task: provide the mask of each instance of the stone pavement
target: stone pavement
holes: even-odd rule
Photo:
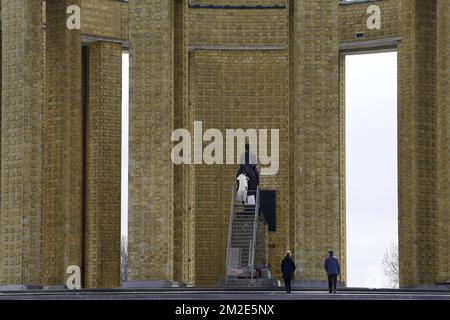
[[[61,290],[36,290],[0,292],[0,300],[450,300],[450,290],[381,290],[359,289],[344,289],[336,294],[328,294],[328,291],[299,290],[293,291],[290,295],[279,289],[269,290],[263,290],[235,289],[231,290],[221,289],[205,289],[189,288],[187,289],[139,289],[133,290],[115,289],[79,290],[75,291]]]

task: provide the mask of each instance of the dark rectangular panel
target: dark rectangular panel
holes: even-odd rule
[[[268,224],[268,230],[271,231],[276,231],[276,191],[274,190],[260,190],[260,209],[263,214],[265,219]]]

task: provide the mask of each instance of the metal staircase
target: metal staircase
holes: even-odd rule
[[[254,205],[244,204],[236,201],[236,192],[233,187],[230,212],[227,253],[226,266],[226,277],[225,284],[227,287],[232,286],[250,286],[255,285],[255,260],[257,256],[266,257],[262,252],[257,252],[257,248],[262,248],[267,247],[267,243],[257,243],[265,240],[260,236],[263,228],[267,228],[263,216],[259,213],[260,205],[260,193],[258,188],[255,193],[256,200]],[[266,258],[260,258],[258,264],[267,264]]]

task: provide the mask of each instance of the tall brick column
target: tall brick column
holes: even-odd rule
[[[70,30],[66,27],[67,9],[70,5],[80,5],[80,0],[47,0],[46,9],[46,102],[43,115],[44,127],[43,196],[43,223],[44,281],[45,285],[62,285],[65,281],[67,267],[71,265],[83,266],[82,249],[82,171],[83,167],[81,82],[81,30]]]
[[[120,228],[121,159],[121,106],[122,48],[121,44],[115,44],[102,42],[94,44],[88,47],[89,63],[89,97],[87,109],[87,154],[86,158],[87,166],[86,178],[87,176],[86,238],[85,287],[92,288],[102,287],[107,288],[119,287],[120,263]]]
[[[341,231],[341,215],[345,214],[340,209],[340,120],[339,97],[339,61],[338,38],[338,1],[330,0],[295,0],[294,17],[294,117],[294,182],[295,256],[298,266],[298,278],[301,284],[310,285],[318,285],[324,279],[323,262],[329,249],[333,249],[345,267],[345,250],[342,239],[345,235]],[[346,279],[344,272],[342,279]]]
[[[129,4],[130,12],[130,142],[129,165],[129,256],[128,277],[130,284],[136,281],[156,281],[161,280],[172,281],[174,269],[173,262],[174,257],[173,250],[174,229],[173,208],[173,165],[170,158],[171,148],[170,136],[173,130],[174,117],[173,110],[173,58],[174,54],[173,33],[173,1],[165,0],[131,0]],[[162,283],[168,285],[168,281]]]
[[[401,31],[402,41],[399,46],[398,52],[399,76],[399,142],[399,238],[400,286],[432,285],[437,281],[438,265],[439,228],[438,191],[438,159],[437,155],[438,147],[438,119],[436,93],[436,0],[425,1],[415,0],[402,0]]]
[[[42,181],[42,70],[43,66],[42,51],[42,1],[12,0],[1,0],[2,42],[2,75],[1,178],[0,245],[0,285],[40,285],[42,270],[41,235],[42,207],[41,203]]]
[[[450,160],[449,156],[450,152],[450,130],[448,126],[450,123],[450,3],[445,0],[437,0],[437,6],[436,10],[437,18],[437,29],[436,33],[437,39],[437,106],[438,110],[437,114],[438,118],[437,128],[438,132],[438,163],[437,167],[438,171],[438,207],[439,211],[438,222],[438,265],[437,282],[441,283],[445,282],[450,283],[450,165]]]
[[[174,81],[174,128],[183,128],[184,107],[183,94],[184,77],[183,74],[184,69],[184,17],[183,13],[185,4],[184,1],[175,1],[174,4]],[[174,280],[181,282],[186,275],[185,268],[186,247],[183,242],[183,228],[185,213],[185,198],[184,189],[185,185],[184,166],[175,166],[173,178],[174,180],[174,230]]]

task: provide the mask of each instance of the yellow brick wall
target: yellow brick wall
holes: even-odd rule
[[[82,265],[87,287],[116,286],[119,197],[118,192],[118,126],[120,46],[106,43],[93,45],[89,120],[99,124],[89,128],[87,218],[83,226],[82,163],[81,34],[130,40],[130,121],[129,280],[178,280],[198,285],[215,285],[224,275],[230,199],[236,166],[172,166],[170,159],[170,135],[175,127],[192,128],[193,120],[204,120],[204,128],[280,128],[280,172],[276,177],[262,177],[261,188],[277,189],[277,231],[269,235],[269,261],[275,276],[279,276],[278,265],[286,248],[292,249],[298,265],[298,280],[323,280],[322,261],[328,249],[333,248],[342,260],[345,281],[345,234],[344,61],[338,50],[338,43],[402,37],[399,47],[399,225],[401,284],[405,286],[447,281],[449,277],[448,151],[449,59],[450,11],[447,0],[378,0],[344,5],[332,0],[230,0],[132,0],[128,3],[109,0],[47,0],[46,16],[38,18],[41,3],[4,0],[2,7],[2,36],[2,174],[0,284],[24,283],[63,284],[67,265]],[[82,31],[65,29],[67,5],[82,5]],[[377,4],[382,9],[382,30],[367,30],[367,6]],[[29,35],[34,50],[16,51],[21,42],[14,39]],[[33,126],[11,115],[18,109],[31,114]],[[103,171],[106,165],[116,178],[110,183]],[[46,18],[46,39],[41,38],[41,18]],[[107,152],[113,152],[107,163],[98,163]],[[17,229],[31,237],[17,238]],[[19,260],[18,248],[26,255],[26,260]],[[356,39],[354,33],[365,32],[365,38]],[[102,113],[104,108],[113,108],[107,117]],[[18,174],[28,179],[16,183]],[[32,105],[44,105],[42,113]],[[25,90],[27,99],[17,100]],[[94,219],[110,222],[98,225]],[[42,142],[39,131],[42,120]]]
[[[400,35],[400,20],[401,0],[378,0],[359,3],[339,4],[339,38],[340,42],[344,42],[363,41],[396,37]],[[370,16],[367,12],[368,7],[372,5],[376,5],[380,7],[381,11],[381,29],[375,29],[369,30],[367,27],[367,20]],[[356,38],[354,33],[358,33],[363,32],[365,36],[362,38]]]
[[[269,259],[272,266],[278,266],[287,245],[289,232],[289,219],[288,200],[289,188],[288,145],[289,121],[287,52],[283,50],[273,51],[232,51],[200,50],[191,53],[192,57],[190,61],[192,65],[190,102],[197,121],[203,121],[204,130],[211,128],[217,128],[223,132],[227,129],[264,129],[280,129],[280,172],[275,176],[262,176],[260,187],[264,189],[277,189],[277,232],[270,234],[270,242],[275,243],[277,250]],[[195,169],[195,221],[196,245],[195,249],[196,269],[196,285],[215,285],[224,276],[228,230],[228,222],[232,189],[235,185],[235,174],[239,165],[197,165]],[[277,276],[280,271],[275,268],[274,272]]]
[[[398,49],[399,55],[399,164],[399,223],[400,279],[402,287],[420,284],[431,284],[435,282],[438,264],[436,248],[438,244],[437,229],[438,216],[437,203],[437,147],[436,64],[436,39],[434,33],[436,25],[435,17],[436,13],[436,1],[406,1],[402,1],[402,41]]]
[[[82,0],[81,5],[81,12],[82,30],[83,34],[94,35],[119,39],[129,39],[126,33],[127,27],[128,12],[127,8],[128,4],[121,1],[113,0]]]
[[[256,45],[275,45],[286,46],[288,43],[288,9],[241,10],[201,9],[195,8],[188,9],[187,23],[189,42],[189,46],[202,45],[243,45],[247,46]]]
[[[448,1],[442,0],[438,0],[436,9],[437,29],[437,109],[438,121],[437,125],[438,139],[438,163],[437,167],[438,171],[438,208],[439,212],[438,221],[438,233],[439,241],[437,254],[439,263],[437,281],[442,282],[450,282],[450,222],[449,205],[450,197],[449,190],[450,174],[448,166],[449,160],[449,134],[448,125],[450,122],[449,113],[450,103],[450,79],[449,81],[450,67],[450,7]]]
[[[174,276],[173,252],[174,240],[174,208],[173,167],[170,156],[171,152],[170,137],[174,127],[173,78],[174,74],[173,23],[173,2],[168,0],[133,0],[129,2],[130,12],[130,86],[129,179],[129,257],[128,280],[172,280]]]
[[[41,31],[42,23],[42,10],[40,1],[1,1],[2,37],[2,82],[1,171],[1,184],[0,237],[1,241],[0,260],[0,285],[33,285],[40,284],[42,271],[41,236],[42,207],[41,203],[42,181],[42,73],[43,61],[41,52],[43,40]]]
[[[102,42],[93,44],[88,48],[89,62],[89,94],[87,110],[87,151],[86,158],[87,172],[86,203],[86,257],[85,261],[86,279],[85,287],[92,288],[110,288],[119,286],[121,204],[121,113],[122,53],[122,45]]]
[[[185,265],[189,263],[189,245],[185,240],[183,228],[184,223],[184,219],[188,214],[188,207],[186,203],[185,192],[184,187],[187,181],[183,171],[183,166],[175,166],[174,169],[174,250],[174,279],[177,281],[189,282],[185,275]],[[184,108],[184,65],[185,67],[184,54],[185,41],[184,14],[185,6],[184,1],[174,1],[174,52],[175,56],[174,63],[174,128],[183,128]]]
[[[194,62],[197,49],[207,49],[211,46],[218,46],[215,53],[220,55],[223,50],[219,47],[228,46],[237,48],[257,46],[275,46],[279,49],[287,48],[289,27],[288,14],[288,9],[246,10],[233,10],[186,8],[186,36],[191,53],[189,64],[190,75],[198,73],[197,66]],[[227,184],[223,181],[218,182],[220,188],[224,188],[224,193],[220,198],[222,202],[221,207],[221,213],[217,213],[223,222],[222,226],[215,226],[221,229],[220,234],[214,236],[218,242],[220,250],[215,253],[218,257],[217,259],[204,257],[202,261],[206,259],[209,266],[205,268],[196,258],[196,283],[214,285],[223,277],[225,264],[227,228],[223,227],[228,225],[228,220],[231,191],[230,182],[232,185],[235,173],[224,175],[231,179]],[[271,258],[271,264],[277,266],[279,257],[288,245],[289,232],[287,230],[289,221],[288,196],[284,199],[276,199],[280,202],[279,215],[279,231],[271,236],[271,240],[277,248]],[[203,235],[199,226],[205,223],[203,216],[213,206],[214,200],[210,200],[211,206],[203,206],[195,200],[193,205],[195,212],[196,242],[195,251],[196,257],[202,257],[213,245],[209,244],[201,248],[205,236],[209,238],[209,235]],[[199,166],[192,167],[187,170],[194,177],[196,184],[191,178],[190,189],[196,199],[202,198],[199,192],[201,176],[206,175],[200,172],[204,169],[215,169]],[[195,112],[185,118],[185,128],[191,128],[193,120],[198,120],[196,105],[194,108]],[[211,108],[223,109],[221,101],[212,101]],[[236,65],[236,70],[241,69],[242,57],[232,62]],[[212,81],[219,81],[221,76],[217,72],[210,75]],[[209,275],[203,275],[199,268],[214,270]],[[285,194],[284,190],[288,191],[288,185],[279,190],[280,194]],[[187,98],[189,103],[193,104],[191,92]],[[208,199],[216,197],[219,195],[208,194]],[[283,50],[284,54],[287,64],[287,50]],[[235,128],[240,121],[235,122],[231,128]],[[286,81],[288,81],[288,72],[286,64]],[[192,86],[192,80],[188,79],[188,86]],[[234,172],[238,167],[233,167],[230,172]],[[200,207],[206,207],[200,210],[205,213],[198,213]],[[201,67],[206,69],[207,62]],[[290,135],[287,131],[284,139]],[[244,50],[241,55],[248,54]],[[288,152],[286,147],[282,152]],[[191,91],[198,92],[191,87]],[[253,5],[250,0],[247,4]],[[234,77],[239,77],[237,72]],[[216,127],[220,127],[218,122]],[[280,177],[276,177],[277,182]]]
[[[297,263],[297,280],[324,280],[323,261],[330,248],[334,249],[337,256],[342,260],[345,255],[344,248],[341,248],[342,238],[340,220],[340,126],[339,89],[338,19],[338,2],[333,0],[321,1],[319,6],[316,1],[302,0],[295,3],[294,23],[295,27],[295,62],[294,71],[295,83],[292,89],[296,91],[294,109],[294,162],[296,166],[294,175],[295,193],[294,197],[295,227],[295,256]]]
[[[43,283],[47,285],[61,285],[65,283],[65,272],[67,267],[71,265],[82,266],[82,135],[81,71],[81,32],[77,30],[69,30],[65,28],[66,22],[66,10],[69,5],[81,3],[76,1],[47,0],[46,10],[46,82],[45,95],[46,101],[43,112],[43,196],[42,200],[43,208],[43,242],[44,276]]]

